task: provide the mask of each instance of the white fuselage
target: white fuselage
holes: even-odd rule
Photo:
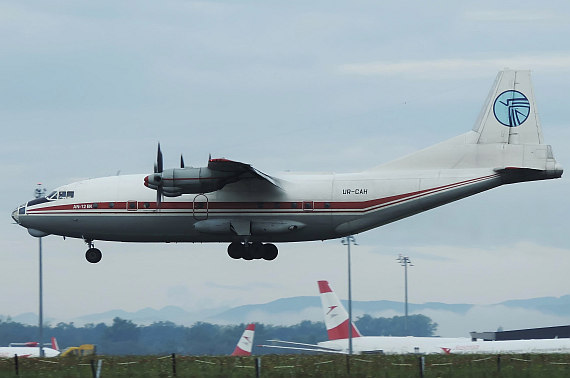
[[[40,357],[40,351],[39,347],[0,347],[0,358],[10,358],[16,355],[19,357]],[[43,348],[44,353],[44,357],[57,357],[60,353],[59,351],[48,347]]]
[[[473,341],[469,338],[410,337],[362,336],[364,337],[353,338],[353,352],[357,354],[375,352],[389,354],[407,354],[411,353],[432,354],[456,354],[475,353],[486,354],[509,353],[570,353],[570,338],[521,340],[489,341]],[[319,347],[327,348],[340,351],[344,353],[348,352],[348,338],[317,343]]]
[[[220,242],[243,241],[283,242],[331,239],[368,230],[503,184],[501,175],[493,169],[473,169],[425,170],[379,170],[348,174],[287,174],[276,175],[280,182],[281,189],[254,179],[238,181],[212,193],[198,194],[186,194],[173,198],[167,198],[157,207],[156,192],[144,186],[144,175],[115,176],[81,181],[58,188],[58,192],[73,192],[73,198],[51,199],[28,203],[14,212],[13,217],[24,227],[50,234],[94,240],[153,242]]]

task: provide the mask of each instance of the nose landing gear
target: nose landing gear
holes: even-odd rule
[[[255,259],[273,260],[278,256],[278,251],[277,247],[273,244],[269,243],[264,244],[259,242],[247,243],[243,243],[233,242],[227,247],[228,254],[231,258],[236,259],[252,260]]]
[[[94,247],[92,240],[86,240],[87,245],[88,243],[89,249],[86,251],[85,256],[87,261],[91,263],[98,263],[102,258],[102,254],[100,250]]]

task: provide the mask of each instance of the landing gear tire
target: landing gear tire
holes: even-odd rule
[[[244,253],[242,257],[244,260],[248,260],[249,261],[254,259],[252,254],[249,248],[244,248]]]
[[[229,256],[233,259],[238,259],[242,258],[243,254],[244,247],[241,243],[233,242],[228,246],[227,251]]]
[[[263,259],[270,261],[275,259],[278,255],[278,250],[276,246],[273,244],[269,243],[263,245]]]
[[[227,250],[228,255],[233,259],[242,259],[250,261],[255,259],[274,260],[278,255],[278,251],[277,247],[273,244],[269,243],[265,244],[259,242],[247,243],[232,242],[228,247]]]
[[[86,258],[88,262],[93,263],[98,263],[102,258],[102,254],[100,250],[92,247],[88,249],[85,255]]]
[[[250,250],[252,258],[255,259],[261,259],[264,255],[264,246],[262,243],[258,242],[253,242],[255,243],[251,243],[248,249]]]

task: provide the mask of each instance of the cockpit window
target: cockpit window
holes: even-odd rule
[[[49,200],[53,200],[70,198],[74,198],[74,191],[54,191],[45,197]]]

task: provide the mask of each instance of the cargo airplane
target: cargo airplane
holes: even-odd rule
[[[391,162],[356,173],[318,173],[312,174],[284,173],[268,175],[248,164],[224,159],[209,159],[206,167],[185,167],[182,157],[179,168],[164,169],[160,144],[153,174],[115,176],[81,181],[62,186],[44,197],[28,201],[13,211],[12,218],[33,236],[42,237],[50,234],[83,239],[88,246],[85,258],[92,263],[100,262],[102,253],[93,245],[96,240],[132,242],[228,242],[227,252],[231,258],[274,260],[279,252],[274,243],[333,239],[363,232],[502,185],[520,182],[560,178],[564,171],[554,158],[551,146],[544,143],[529,72],[506,70],[499,73],[477,121],[471,131]]]
[[[570,353],[570,338],[516,340],[494,341],[472,340],[466,337],[459,338],[396,336],[364,336],[352,322],[352,334],[353,354],[369,353],[400,354],[408,354],[413,353],[430,354],[508,353],[512,354],[527,353]],[[268,340],[275,344],[269,345],[260,345],[261,347],[321,353],[338,353],[345,354],[349,353],[349,316],[335,292],[331,288],[328,281],[318,281],[318,284],[328,340],[314,344],[310,344],[279,340]]]

